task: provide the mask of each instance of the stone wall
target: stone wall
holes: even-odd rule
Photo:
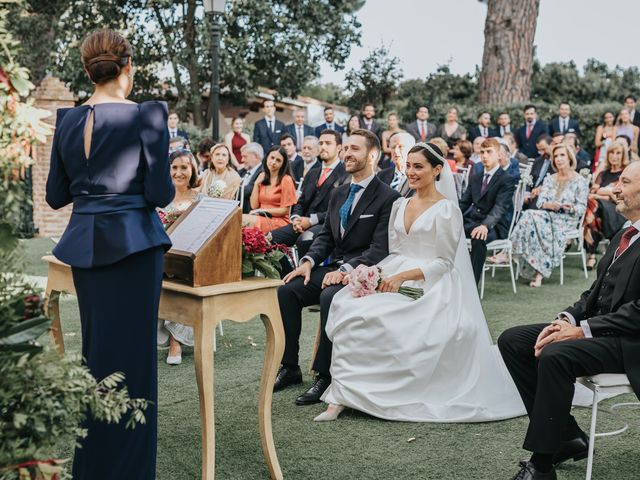
[[[51,149],[53,137],[52,135],[45,144],[36,146],[34,150],[34,158],[35,162],[32,168],[33,178],[33,211],[34,223],[39,236],[58,236],[62,234],[68,222],[71,212],[71,206],[55,211],[46,204],[45,197],[45,188],[50,166]],[[57,109],[75,106],[73,93],[57,78],[47,76],[33,93],[36,107],[52,112],[52,116],[45,120],[55,126]]]

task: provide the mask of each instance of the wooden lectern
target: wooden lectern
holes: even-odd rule
[[[241,281],[242,277],[242,214],[235,201],[205,198],[192,204],[167,231],[174,245],[164,256],[164,273],[170,280],[194,287],[201,287]]]

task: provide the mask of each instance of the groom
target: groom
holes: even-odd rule
[[[320,303],[321,337],[313,368],[318,374],[309,390],[295,400],[297,405],[316,404],[331,382],[330,367],[332,345],[324,331],[332,298],[347,282],[347,273],[360,264],[373,265],[388,256],[388,225],[392,204],[400,195],[375,177],[373,169],[380,155],[380,144],[377,136],[368,130],[358,129],[353,132],[344,147],[344,168],[352,177],[351,182],[335,189],[331,194],[323,228],[316,236],[306,256],[302,258],[297,269],[284,277],[284,284],[277,292],[284,326],[286,343],[281,367],[276,378],[274,392],[283,389],[290,385],[303,383],[298,358],[302,308]]]
[[[530,462],[521,462],[521,470],[514,478],[520,480],[556,480],[555,465],[567,460],[587,458],[589,440],[570,414],[576,377],[608,373],[626,373],[636,395],[640,398],[640,161],[629,165],[622,173],[613,191],[616,198],[616,210],[631,222],[631,226],[620,231],[612,240],[599,265],[596,280],[574,305],[561,312],[553,323],[514,327],[504,332],[498,340],[499,349],[519,391],[529,416],[529,425],[523,448],[533,452]]]

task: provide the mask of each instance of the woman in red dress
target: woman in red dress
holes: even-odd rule
[[[258,175],[250,198],[251,210],[248,214],[243,215],[243,225],[260,228],[265,233],[290,223],[289,213],[291,207],[297,202],[295,181],[291,175],[287,154],[280,146],[273,146],[267,153],[262,163],[263,172]]]
[[[247,134],[243,132],[244,126],[244,119],[240,117],[235,117],[232,121],[232,131],[226,134],[223,142],[232,153],[231,162],[237,171],[242,167],[242,159],[240,149],[252,140]]]

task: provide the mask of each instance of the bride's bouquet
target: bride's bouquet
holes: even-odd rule
[[[376,293],[379,286],[382,281],[382,271],[380,267],[376,266],[371,266],[359,265],[348,274],[349,283],[348,285],[351,291],[353,297],[364,297]],[[410,287],[401,286],[397,292],[414,300],[422,297],[424,293],[423,289]]]

